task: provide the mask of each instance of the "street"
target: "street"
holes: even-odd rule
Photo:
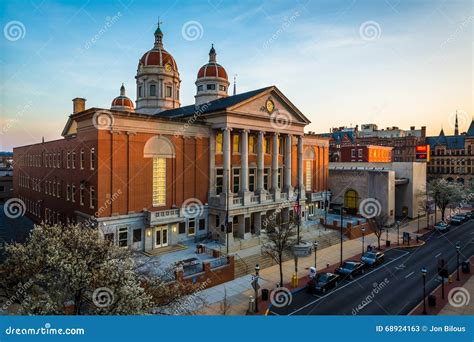
[[[365,274],[357,277],[352,281],[346,280],[340,281],[337,287],[324,295],[316,295],[304,290],[294,294],[291,304],[282,308],[271,307],[269,314],[274,315],[404,315],[410,312],[423,298],[423,282],[421,270],[425,266],[428,271],[426,279],[426,294],[430,293],[440,284],[437,275],[438,260],[445,259],[450,274],[456,269],[456,243],[460,243],[460,262],[472,256],[474,251],[474,221],[472,220],[459,226],[453,226],[449,232],[445,234],[434,232],[427,233],[422,238],[426,243],[420,247],[388,250],[385,254],[385,263],[373,269],[368,269]]]

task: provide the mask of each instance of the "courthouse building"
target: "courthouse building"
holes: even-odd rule
[[[295,201],[300,200],[303,222],[323,206],[328,182],[328,139],[304,134],[304,128],[310,121],[275,85],[228,97],[229,83],[225,68],[218,64],[214,47],[209,51],[209,61],[197,71],[195,103],[181,107],[180,92],[181,79],[176,61],[163,47],[163,34],[159,26],[155,32],[154,47],[140,57],[136,77],[136,102],[127,97],[124,85],[109,108],[86,108],[86,100],[80,97],[73,100],[73,113],[69,116],[60,140],[38,143],[14,149],[15,168],[14,181],[15,196],[25,202],[28,216],[36,222],[80,222],[98,227],[105,237],[120,246],[149,251],[187,241],[198,241],[205,238],[234,243],[258,239],[265,218],[276,212],[294,216]],[[227,234],[223,226],[226,216],[230,222]]]

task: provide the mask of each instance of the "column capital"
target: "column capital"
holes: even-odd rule
[[[280,133],[278,132],[273,132],[273,135],[276,136],[280,136]]]
[[[248,129],[243,129],[242,128],[241,133],[248,133],[246,134],[250,133],[250,130]]]
[[[258,131],[258,134],[261,135],[265,135],[266,132],[264,131]]]
[[[219,129],[223,130],[221,131],[230,131],[234,130],[230,127],[224,127]]]

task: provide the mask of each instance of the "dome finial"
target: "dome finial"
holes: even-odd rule
[[[121,96],[125,96],[125,88],[123,82],[120,89],[120,94]]]
[[[211,48],[209,54],[209,62],[215,63],[216,61],[216,52],[214,48],[214,46],[212,43]]]
[[[155,36],[155,42],[154,47],[157,48],[162,48],[163,46],[162,40],[163,38],[163,34],[161,30],[160,26],[162,23],[158,16],[158,20],[157,27],[154,34]]]

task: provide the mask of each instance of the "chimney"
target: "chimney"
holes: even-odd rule
[[[75,98],[71,101],[73,101],[73,114],[84,111],[85,109],[85,107],[86,99],[82,98]]]
[[[422,126],[421,129],[421,137],[424,137],[422,138],[426,137],[426,126]]]
[[[415,130],[415,126],[412,126],[411,125],[410,130],[414,131],[412,130]]]

